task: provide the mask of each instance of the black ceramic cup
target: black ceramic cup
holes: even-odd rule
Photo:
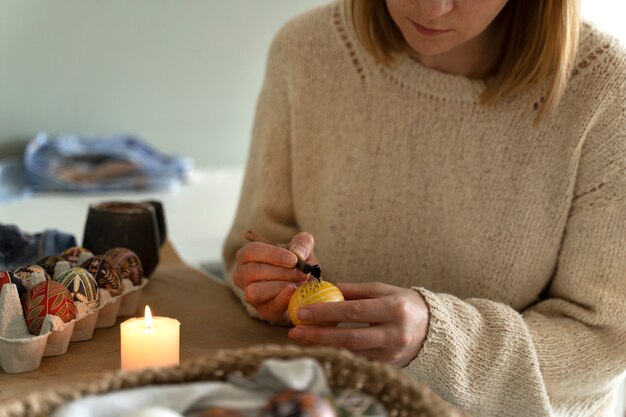
[[[159,245],[162,246],[165,241],[167,237],[167,232],[165,212],[163,204],[157,200],[149,200],[142,203],[150,204],[154,208],[157,220],[158,229],[159,233]]]
[[[109,249],[116,247],[125,247],[135,252],[141,260],[144,273],[146,277],[150,276],[159,262],[160,237],[156,212],[152,204],[115,201],[94,203],[90,205],[84,230],[82,246],[97,254],[103,254]]]

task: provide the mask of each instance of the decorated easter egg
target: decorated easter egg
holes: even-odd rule
[[[331,302],[344,301],[344,297],[338,288],[328,281],[317,281],[311,280],[300,285],[292,295],[288,307],[288,312],[291,320],[294,325],[298,325],[302,323],[297,316],[299,309],[308,305],[323,302]],[[336,325],[336,323],[317,323],[321,325]]]
[[[96,308],[100,306],[100,294],[98,290],[98,286],[93,276],[85,269],[78,267],[73,267],[52,278],[56,281],[64,285],[69,291],[73,299],[83,303],[89,308]]]
[[[32,288],[36,284],[52,279],[43,267],[35,264],[31,264],[29,265],[24,265],[17,268],[14,272],[15,277],[20,279],[24,286],[28,289]]]
[[[27,290],[26,288],[20,279],[14,276],[13,272],[4,270],[5,271],[0,271],[0,288],[6,284],[14,284],[16,285],[19,297],[22,298],[26,294]]]
[[[65,260],[63,258],[53,255],[49,255],[51,256],[46,256],[38,260],[36,264],[44,268],[50,277],[54,277],[55,271],[55,267],[57,262]]]
[[[94,254],[86,248],[78,246],[73,246],[62,251],[58,256],[68,261],[72,266],[76,266],[81,264],[90,258],[94,256]]]
[[[269,398],[267,403],[263,410],[259,415],[261,417],[337,417],[335,409],[327,398],[323,397],[311,392],[298,391],[292,390],[284,390]]]
[[[108,250],[104,255],[104,256],[116,269],[121,279],[129,279],[135,285],[142,285],[143,269],[140,259],[136,253],[129,249],[121,247],[116,247]]]
[[[40,332],[45,316],[48,314],[60,317],[64,322],[68,322],[76,318],[77,312],[76,306],[68,289],[60,283],[53,281],[46,281],[37,284],[28,290],[24,302],[24,309],[27,325],[30,333],[36,336]]]
[[[122,286],[120,278],[116,270],[109,261],[105,259],[102,255],[97,255],[91,257],[81,264],[81,267],[90,272],[97,282],[98,287],[103,288],[108,290],[111,296],[115,297],[121,295],[122,291]]]

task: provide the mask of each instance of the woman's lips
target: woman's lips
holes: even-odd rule
[[[417,23],[413,21],[411,21],[411,22],[417,31],[421,34],[426,36],[430,36],[432,37],[441,35],[451,31],[449,30],[444,30],[434,29],[428,28]]]

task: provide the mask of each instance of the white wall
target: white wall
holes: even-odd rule
[[[21,151],[20,144],[26,142],[38,131],[92,133],[129,132],[143,136],[164,152],[190,155],[200,164],[241,164],[245,159],[257,95],[261,85],[267,51],[272,37],[284,22],[299,12],[324,4],[326,0],[0,0],[0,156]],[[584,14],[611,32],[626,39],[626,28],[623,24],[615,0],[582,0]]]
[[[296,14],[324,3],[325,0],[59,0],[0,0],[0,156],[19,149],[15,143],[29,140],[37,131],[90,133],[129,132],[142,135],[164,152],[191,155],[199,163],[241,163],[245,159],[256,98],[261,85],[266,56],[271,39],[282,24]]]

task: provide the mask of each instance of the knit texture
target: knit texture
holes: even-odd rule
[[[538,126],[533,126],[540,100],[529,93],[507,98],[488,108],[479,103],[485,82],[429,70],[408,56],[398,55],[392,69],[380,66],[362,49],[342,3],[332,3],[290,21],[275,38],[269,54],[265,81],[260,95],[239,208],[223,252],[231,286],[236,251],[245,243],[244,232],[249,228],[276,242],[288,242],[295,233],[308,230],[316,239],[315,251],[327,280],[345,282],[381,281],[422,292],[432,313],[427,338],[418,356],[405,370],[434,389],[443,398],[474,416],[601,416],[610,408],[611,392],[626,367],[626,55],[618,42],[585,23],[578,58],[566,92],[556,111]]]

